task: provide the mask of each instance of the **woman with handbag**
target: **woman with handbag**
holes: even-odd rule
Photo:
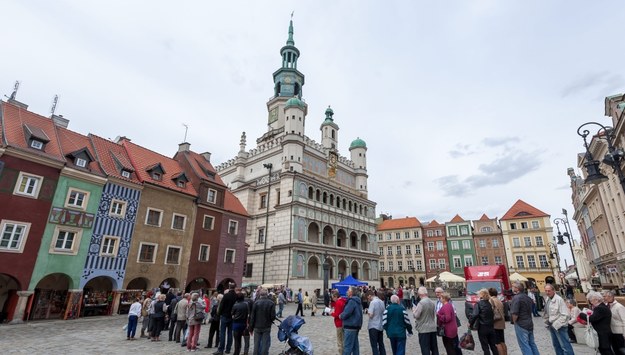
[[[437,313],[437,335],[442,336],[443,344],[448,355],[456,355],[456,340],[458,336],[458,329],[455,312],[450,302],[450,294],[445,292],[441,294],[441,298],[442,306]]]
[[[489,301],[490,295],[487,289],[482,289],[477,293],[480,299],[478,303],[475,304],[472,314],[469,319],[469,327],[478,330],[478,336],[485,355],[490,355],[492,350],[493,355],[499,355],[495,342],[494,319],[494,311]]]
[[[592,291],[587,294],[588,303],[592,306],[592,314],[588,316],[585,312],[580,313],[580,318],[589,323],[588,326],[594,328],[598,336],[598,350],[601,355],[614,355],[611,346],[610,339],[612,335],[611,326],[611,322],[612,314],[608,306],[604,304],[603,296],[600,293]]]
[[[198,293],[192,293],[191,300],[187,306],[187,312],[188,334],[186,343],[188,351],[196,351],[197,347],[198,339],[202,323],[206,317],[204,312],[205,306],[204,302],[200,298]]]
[[[154,322],[152,337],[151,341],[160,341],[160,332],[164,329],[167,306],[165,302],[166,295],[161,293],[154,304],[153,322]]]

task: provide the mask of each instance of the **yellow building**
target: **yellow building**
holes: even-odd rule
[[[550,216],[525,202],[519,199],[505,214],[500,220],[503,237],[510,274],[517,272],[528,279],[531,283],[535,283],[542,292],[546,283],[555,283],[559,276],[555,260],[551,259],[552,254],[550,250],[553,229],[550,222]]]

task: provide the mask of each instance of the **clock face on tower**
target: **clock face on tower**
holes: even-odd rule
[[[268,120],[268,124],[270,124],[278,120],[278,108],[276,107],[269,111]]]
[[[290,76],[286,76],[284,79],[284,81],[286,84],[290,84],[292,82],[292,78]]]

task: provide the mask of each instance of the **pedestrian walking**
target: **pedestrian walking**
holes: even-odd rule
[[[443,344],[447,352],[447,355],[456,355],[456,342],[458,338],[458,329],[455,312],[451,303],[450,302],[451,298],[449,293],[442,293],[440,299],[442,302],[442,307],[437,312],[437,326],[443,328],[444,332],[442,336]]]
[[[535,291],[534,293],[534,288],[533,288],[529,290],[528,295],[529,297],[532,301],[533,302],[532,307],[532,312],[534,317],[540,317],[540,315],[537,310],[537,297]]]
[[[428,296],[428,290],[424,287],[420,287],[418,290],[419,303],[413,308],[413,315],[415,319],[415,329],[419,336],[419,343],[422,355],[439,355],[438,344],[436,332],[435,309],[435,304]]]
[[[315,316],[315,314],[317,311],[317,294],[314,290],[310,299],[311,305],[311,316]]]
[[[190,297],[190,293],[185,293],[182,297],[177,303],[174,309],[174,313],[176,313],[176,324],[174,332],[174,341],[177,343],[181,343],[181,331],[183,335],[183,337],[187,327],[187,315],[186,317],[187,306],[189,302]]]
[[[142,312],[141,314],[143,318],[142,323],[140,338],[144,338],[149,337],[149,324],[150,316],[149,311],[152,301],[151,297],[152,295],[151,291],[146,294],[146,297],[142,305]],[[148,335],[146,335],[146,330],[147,332]]]
[[[402,300],[404,308],[409,309],[411,308],[411,299],[410,301],[411,295],[411,291],[410,287],[406,286],[403,291]]]
[[[405,308],[400,303],[400,299],[396,294],[391,297],[391,303],[387,309],[383,312],[383,327],[386,331],[388,337],[390,341],[393,355],[405,355],[406,342],[407,332],[409,335],[413,335],[412,326]]]
[[[574,355],[573,349],[568,336],[568,323],[569,311],[564,300],[557,294],[554,286],[548,283],[544,288],[547,298],[543,317],[551,335],[552,344],[557,355]]]
[[[505,312],[503,303],[499,300],[498,296],[498,292],[496,288],[489,288],[490,302],[493,308],[494,316],[494,322],[495,342],[499,355],[507,355],[507,346],[505,343],[505,338],[504,334],[505,326]]]
[[[284,307],[286,303],[286,298],[283,290],[282,292],[278,292],[278,307],[277,318],[281,318],[283,317],[283,313]]]
[[[297,307],[295,315],[297,316],[298,314],[302,316],[303,317],[304,316],[303,311],[303,305],[304,301],[302,293],[302,289],[300,288],[297,293],[295,299],[296,297],[296,301]]]
[[[358,288],[354,286],[350,286],[347,292],[347,301],[344,310],[339,316],[343,322],[344,334],[344,340],[343,355],[359,355],[359,346],[358,333],[362,326],[363,314],[362,304]]]
[[[250,311],[247,304],[244,299],[245,298],[243,292],[239,291],[236,295],[236,300],[235,304],[232,309],[233,332],[234,346],[234,351],[233,355],[240,355],[243,335],[244,332],[247,327],[248,318]]]
[[[442,295],[445,291],[440,287],[435,288],[435,294],[437,298],[435,305],[435,313],[436,315],[443,306]],[[457,336],[454,340],[455,347],[455,351],[456,355],[463,355],[461,347],[460,349],[459,339]],[[457,327],[460,323],[460,322],[457,316],[457,312],[453,300],[449,299],[448,304],[449,302],[454,312]]]
[[[217,313],[220,318],[220,323],[219,346],[217,351],[212,354],[215,355],[223,355],[224,351],[230,353],[232,346],[233,339],[232,330],[232,319],[231,312],[236,300],[235,291],[235,287],[233,283],[230,283],[228,291],[224,293],[224,296],[219,304]]]
[[[343,322],[340,316],[344,309],[345,305],[348,299],[340,296],[338,290],[332,290],[332,297],[331,295],[333,312],[332,311],[331,315],[334,319],[335,326],[336,330],[338,351],[338,354],[342,354],[344,347],[344,333]]]
[[[127,340],[135,340],[135,336],[137,327],[138,320],[141,315],[142,305],[139,298],[136,298],[130,307],[128,315],[127,336]]]
[[[540,354],[536,345],[533,332],[532,306],[532,302],[525,292],[523,284],[517,281],[513,284],[512,289],[515,295],[512,300],[510,308],[510,312],[512,317],[512,322],[514,325],[518,344],[522,354],[527,355],[538,355]]]
[[[253,355],[268,355],[271,341],[270,342],[271,325],[276,318],[275,303],[268,298],[268,293],[266,289],[262,289],[258,292],[257,299],[253,305],[249,323],[249,328],[251,329],[254,336],[254,344]]]
[[[592,313],[589,317],[585,312],[580,313],[580,318],[590,323],[598,335],[599,345],[598,351],[602,355],[614,355],[610,342],[612,337],[611,322],[612,314],[609,307],[604,302],[603,296],[600,293],[592,291],[587,294],[587,298],[592,309]]]
[[[369,301],[369,305],[367,313],[369,317],[368,328],[368,333],[373,355],[386,355],[383,336],[384,332],[383,323],[383,318],[385,311],[384,303],[380,298],[380,296],[384,297],[382,292],[377,294],[373,291],[367,291],[367,297]]]
[[[494,317],[494,313],[493,308],[490,302],[490,295],[487,289],[482,289],[478,291],[479,301],[474,305],[473,312],[469,319],[469,328],[473,329],[477,329],[480,342],[485,355],[490,355],[492,350],[493,355],[499,355],[498,351],[495,344]]]
[[[615,354],[625,354],[625,306],[616,301],[615,300],[615,293],[611,290],[607,290],[602,293],[606,304],[610,309],[612,316],[610,325],[612,333],[611,340],[612,348]]]
[[[188,351],[196,351],[200,332],[202,323],[206,316],[204,312],[205,306],[204,302],[200,297],[198,293],[194,293],[191,295],[191,299],[187,307],[187,312],[186,316],[188,327],[188,335],[186,341],[186,346]]]

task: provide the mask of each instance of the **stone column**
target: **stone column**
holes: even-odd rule
[[[117,291],[113,291],[113,298],[112,300],[113,304],[109,306],[112,306],[112,310],[110,314],[108,315],[112,315],[117,314],[119,308],[121,296],[121,292]]]
[[[33,295],[34,291],[16,291],[19,298],[10,324],[19,324],[24,323],[23,319],[24,315],[28,302],[29,296]]]

